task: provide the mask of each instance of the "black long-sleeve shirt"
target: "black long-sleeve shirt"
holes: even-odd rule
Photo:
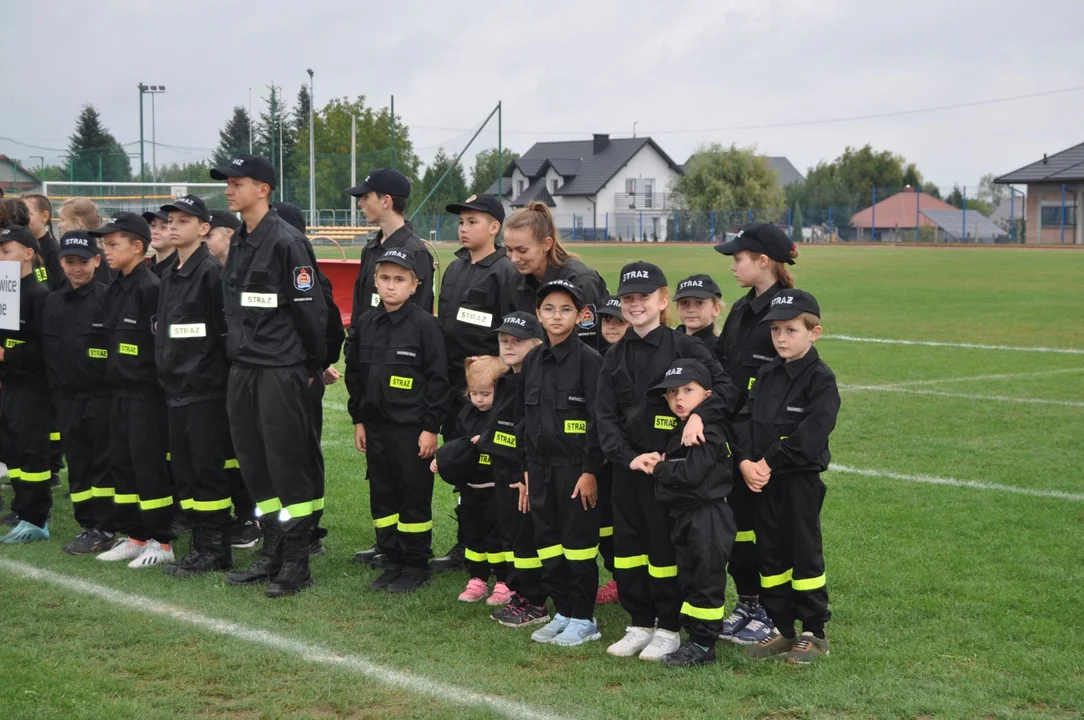
[[[382,230],[362,248],[360,267],[353,293],[353,301],[350,326],[355,332],[363,316],[380,305],[380,299],[377,293],[374,276],[378,258],[385,250],[396,248],[412,253],[413,270],[419,282],[419,286],[408,302],[419,307],[429,314],[433,314],[433,260],[426,246],[415,233],[411,224],[407,222],[385,239]]]
[[[478,444],[481,452],[488,454],[497,462],[513,466],[518,471],[522,465],[522,449],[519,440],[522,435],[522,417],[517,412],[521,374],[510,370],[496,380],[493,404],[485,430],[482,434]],[[519,476],[518,482],[523,478]]]
[[[108,349],[107,376],[114,393],[123,396],[146,398],[162,398],[162,390],[158,383],[154,353],[160,283],[145,263],[140,263],[127,275],[120,274],[108,287],[106,295],[106,326],[110,335],[110,344]]]
[[[545,345],[537,347],[528,353],[523,363],[519,397],[520,414],[523,419],[523,432],[526,465],[580,466],[583,473],[598,474],[604,461],[598,438],[595,406],[599,373],[602,365],[602,357],[574,334],[556,346]]]
[[[34,272],[21,278],[18,314],[20,326],[18,330],[0,330],[0,342],[4,349],[4,360],[0,364],[0,383],[35,390],[46,393],[49,388],[44,359],[43,340],[42,336],[45,304],[49,291],[46,285],[38,280]],[[14,311],[9,307],[8,312]]]
[[[48,229],[45,234],[37,239],[40,249],[40,254],[44,263],[45,277],[39,279],[45,283],[49,290],[56,290],[62,287],[66,281],[66,277],[63,272],[59,256],[60,247],[58,242]],[[101,263],[105,262],[103,256]]]
[[[745,405],[734,422],[738,460],[766,461],[774,477],[781,474],[800,472],[824,472],[830,463],[829,436],[835,425],[841,402],[834,373],[820,358],[814,346],[803,358],[787,363],[777,357],[759,370]]]
[[[733,304],[724,323],[723,329],[714,346],[714,353],[739,391],[738,408],[743,407],[759,368],[777,356],[771,337],[770,323],[760,322],[770,309],[771,301],[784,288],[777,282],[758,297],[753,288]]]
[[[587,344],[600,353],[606,348],[606,343],[601,334],[601,319],[596,310],[606,302],[608,295],[606,282],[597,271],[575,258],[569,258],[565,265],[559,266],[549,265],[540,281],[532,275],[520,275],[513,289],[515,310],[527,312],[532,314],[536,313],[537,293],[540,286],[557,279],[569,280],[582,294],[586,311],[584,319],[578,324],[575,333]]]
[[[660,382],[671,365],[677,358],[692,358],[704,364],[711,373],[714,394],[721,399],[731,414],[734,410],[737,393],[723,369],[699,339],[677,333],[667,326],[659,326],[642,338],[632,328],[628,329],[624,338],[612,347],[604,358],[598,386],[597,413],[600,441],[606,459],[625,468],[639,454],[646,452],[662,452],[678,423],[662,395],[648,395],[648,389]]]
[[[46,368],[52,393],[61,398],[101,397],[110,395],[111,391],[107,381],[107,367],[110,341],[106,323],[106,286],[93,280],[82,287],[74,289],[68,284],[50,294],[45,301],[44,310],[43,336]]]
[[[347,358],[346,384],[349,394],[349,410],[354,423],[384,422],[404,425],[420,424],[425,431],[437,433],[447,413],[451,398],[443,340],[437,320],[419,307],[408,302],[394,312],[388,313],[382,304],[364,316],[356,329]]]

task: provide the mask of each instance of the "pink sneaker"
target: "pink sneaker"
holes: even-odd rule
[[[615,580],[611,580],[597,590],[595,603],[599,605],[615,603],[619,602],[618,588]]]
[[[512,593],[505,583],[500,581],[496,582],[491,595],[486,601],[487,605],[496,606],[503,606],[508,604],[512,597]]]
[[[473,603],[485,598],[488,593],[488,586],[486,582],[478,578],[471,578],[468,583],[464,591],[458,596],[458,600],[462,602]]]

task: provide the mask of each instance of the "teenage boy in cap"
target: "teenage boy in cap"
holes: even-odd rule
[[[19,304],[18,309],[19,327],[14,330],[0,330],[0,383],[4,387],[0,399],[0,446],[14,496],[12,509],[18,522],[0,541],[7,544],[19,544],[48,539],[47,518],[52,505],[50,486],[50,435],[53,419],[46,373],[42,372],[43,363],[42,330],[44,306],[49,290],[35,272],[35,261],[39,256],[40,246],[27,226],[12,224],[0,230],[0,260],[18,262],[20,266]]]
[[[176,262],[176,255],[174,245],[170,242],[169,229],[169,220],[168,213],[164,210],[142,212],[142,217],[147,221],[151,229],[150,247],[154,254],[150,261],[150,268],[160,280],[166,270]]]
[[[729,424],[720,419],[727,413],[724,403],[713,396],[711,375],[706,367],[696,360],[680,359],[673,363],[661,381],[650,392],[664,395],[669,407],[680,423],[663,453],[652,460],[651,473],[655,479],[655,496],[669,511],[678,570],[677,577],[682,596],[681,619],[690,636],[675,652],[664,656],[663,663],[671,667],[687,667],[715,663],[715,643],[720,634],[725,613],[726,563],[735,535],[734,515],[725,501],[734,479]],[[705,441],[687,448],[681,441],[681,431],[693,412],[717,419],[704,422]],[[717,405],[716,411],[708,414],[711,404]]]
[[[107,287],[95,280],[95,271],[101,261],[96,240],[85,231],[77,230],[63,234],[60,243],[59,262],[67,282],[45,300],[43,332],[46,367],[62,434],[64,439],[73,514],[82,531],[62,549],[73,556],[108,551],[115,543],[112,515],[114,489],[109,466],[109,433],[111,394],[106,379],[109,339],[106,327],[105,302]]]
[[[334,364],[339,361],[345,338],[345,332],[340,311],[335,302],[332,285],[319,266],[307,235],[305,239],[327,308],[325,368],[311,381],[309,394],[318,444],[322,442],[323,400],[326,385],[333,385],[341,376]],[[276,201],[271,204],[285,221],[304,235],[306,230],[303,213],[297,206],[290,203]],[[327,535],[326,529],[319,527],[323,512],[321,507],[313,512],[313,534],[310,550],[312,554],[322,555],[326,552],[321,539]],[[322,450],[318,449],[319,473],[315,496],[323,499],[325,490],[325,468]]]
[[[429,462],[436,452],[438,430],[448,410],[450,390],[444,344],[438,321],[419,306],[408,301],[420,283],[414,271],[416,261],[405,248],[386,248],[376,260],[375,281],[381,302],[357,324],[348,355],[346,382],[349,393],[349,410],[355,426],[356,449],[367,454],[371,512],[378,545],[387,556],[384,572],[369,587],[394,593],[413,592],[428,583],[431,552],[433,475]]]
[[[449,365],[449,375],[453,385],[452,406],[443,426],[445,442],[455,437],[456,418],[466,403],[464,364],[467,358],[497,354],[499,350],[495,330],[505,315],[515,310],[511,289],[518,280],[518,272],[508,258],[506,248],[495,246],[505,216],[503,204],[492,195],[472,195],[466,201],[447,205],[445,210],[458,216],[458,237],[461,247],[455,254],[456,258],[444,272],[440,287],[439,316],[444,336]],[[457,543],[445,557],[435,559],[431,566],[436,570],[456,569],[464,565],[462,532],[457,532]],[[458,525],[460,509],[457,503],[456,516]]]
[[[168,421],[164,396],[158,381],[154,350],[160,282],[144,260],[150,237],[150,226],[140,214],[121,212],[109,224],[90,232],[91,236],[102,237],[108,264],[118,274],[106,293],[106,327],[110,337],[107,364],[107,374],[113,393],[110,417],[110,463],[115,483],[115,528],[128,536],[110,550],[97,556],[102,561],[128,560],[130,568],[141,568],[172,562],[175,556],[172,549],[173,489],[167,465],[168,441]]]
[[[249,585],[271,580],[265,593],[272,598],[295,593],[313,583],[309,569],[309,549],[314,511],[323,507],[323,497],[316,495],[319,473],[318,444],[308,396],[311,380],[324,366],[327,311],[305,237],[269,207],[277,176],[269,161],[254,155],[239,155],[225,167],[212,169],[211,178],[228,181],[226,194],[230,210],[240,212],[245,222],[233,237],[222,277],[227,331],[227,353],[231,361],[227,395],[230,429],[242,474],[260,516],[263,539],[260,555],[247,571],[226,574],[229,584]]]
[[[228,254],[230,242],[235,232],[241,226],[241,221],[231,211],[212,211],[210,223],[211,229],[206,241],[209,251],[224,267]]]
[[[597,555],[600,529],[597,477],[603,463],[595,420],[595,403],[598,377],[602,363],[601,356],[574,333],[585,309],[582,294],[570,281],[557,279],[541,285],[537,295],[537,313],[547,334],[545,345],[530,352],[524,360],[520,390],[524,411],[525,491],[521,493],[528,506],[534,525],[538,555],[542,562],[542,587],[556,607],[552,621],[532,635],[532,641],[569,648],[602,638],[594,618],[594,601],[598,588]]]
[[[225,402],[229,363],[225,350],[225,321],[222,307],[221,266],[210,254],[204,241],[210,230],[210,215],[201,197],[189,194],[161,208],[169,216],[169,238],[178,258],[162,276],[158,313],[159,331],[156,336],[155,353],[159,382],[165,391],[168,410],[171,464],[181,509],[192,530],[189,552],[182,559],[164,566],[166,574],[183,578],[231,568],[232,560],[229,536],[231,497],[225,466],[231,456],[228,419]]]
[[[693,336],[702,341],[709,350],[713,350],[716,342],[715,323],[723,308],[721,292],[714,280],[707,274],[697,274],[689,277],[679,282],[674,298],[677,304],[682,324],[676,328],[677,332]]]
[[[763,496],[756,528],[761,587],[759,598],[776,627],[767,638],[746,650],[748,657],[767,658],[784,653],[790,663],[807,664],[830,650],[823,627],[830,618],[822,544],[820,513],[826,490],[820,476],[830,463],[829,440],[841,404],[834,372],[821,360],[813,344],[821,336],[820,308],[813,296],[798,289],[780,291],[762,322],[770,323],[773,343],[779,357],[761,366],[746,404],[735,422],[739,469],[750,490]],[[801,620],[803,633],[796,639],[794,621]]]

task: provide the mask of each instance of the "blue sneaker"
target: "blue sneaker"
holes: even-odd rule
[[[762,606],[758,604],[754,609],[754,614],[745,626],[730,638],[731,642],[741,645],[756,645],[768,638],[772,633],[774,629],[773,623],[767,615]]]
[[[565,628],[551,643],[557,646],[570,647],[581,645],[588,642],[601,640],[601,634],[594,619],[589,620],[583,619],[571,619]]]
[[[732,612],[723,620],[723,629],[718,638],[726,641],[730,641],[736,633],[743,629],[754,616],[755,611],[753,607],[747,603],[739,601]]]
[[[50,538],[47,526],[39,527],[24,520],[17,525],[7,534],[0,539],[0,542],[7,544],[22,544],[45,540]]]
[[[540,629],[534,632],[531,636],[532,641],[547,644],[552,643],[566,628],[570,623],[570,619],[558,613],[556,613],[550,622]]]

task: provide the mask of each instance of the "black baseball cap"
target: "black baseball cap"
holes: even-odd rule
[[[783,230],[773,223],[757,222],[746,225],[739,231],[734,239],[715,245],[715,251],[725,255],[733,255],[740,251],[745,250],[760,254],[764,254],[774,261],[790,264],[794,264],[794,259],[790,257],[790,252],[793,247],[793,243]]]
[[[150,241],[150,228],[148,222],[139,214],[128,212],[118,212],[111,222],[95,230],[88,231],[91,236],[100,237],[117,232],[127,232],[135,234],[148,242]]]
[[[446,211],[457,215],[467,210],[487,213],[503,224],[505,217],[504,207],[500,200],[494,196],[482,194],[484,195],[472,195],[465,201],[461,203],[453,203],[446,206]]]
[[[296,205],[282,201],[276,201],[270,204],[278,213],[280,217],[293,227],[303,234],[306,234],[306,225],[303,213]]]
[[[360,185],[349,188],[346,192],[350,195],[356,197],[371,192],[389,195],[396,197],[409,198],[411,190],[411,185],[407,177],[397,170],[389,168],[376,168],[371,170],[364,180]]]
[[[675,301],[685,298],[705,298],[716,297],[721,298],[722,294],[717,284],[709,275],[703,274],[697,274],[689,277],[679,282],[677,291],[674,297]]]
[[[477,475],[480,453],[478,446],[465,436],[444,443],[436,452],[436,459],[440,476],[447,482],[457,486],[465,484]]]
[[[60,249],[57,257],[63,257],[71,255],[77,256],[88,260],[98,255],[98,248],[95,239],[87,232],[83,230],[75,230],[64,233],[60,241]]]
[[[182,197],[176,198],[172,203],[161,206],[161,211],[166,212],[175,211],[194,216],[204,222],[210,222],[210,214],[202,198],[195,195],[188,195]]]
[[[712,386],[712,377],[706,366],[694,359],[676,359],[666,372],[662,381],[651,388],[649,392],[657,394],[665,393],[666,389],[680,387],[691,382],[696,382],[704,388],[710,390]]]
[[[16,242],[25,246],[34,249],[39,255],[41,251],[39,244],[31,231],[27,227],[22,225],[12,224],[0,231],[0,244],[11,242]]]
[[[603,315],[609,315],[624,320],[623,315],[621,310],[620,301],[617,296],[608,296],[603,304],[598,307],[597,313]]]
[[[641,261],[624,265],[621,271],[617,296],[634,293],[639,294],[650,294],[659,288],[667,285],[667,280],[662,270],[656,265]]]
[[[414,253],[400,248],[390,248],[385,250],[376,260],[376,264],[389,263],[395,264],[410,270],[414,270],[413,261]]]
[[[149,224],[156,220],[160,220],[168,223],[168,212],[161,210],[143,212],[142,216]]]
[[[769,311],[760,322],[766,322],[774,320],[790,320],[803,313],[809,313],[819,318],[822,316],[819,305],[814,297],[808,292],[797,289],[786,289],[777,294],[771,301]]]
[[[273,189],[277,186],[275,169],[269,161],[257,155],[241,154],[231,159],[230,163],[226,167],[212,168],[209,172],[212,179],[223,181],[230,177],[248,177],[267,184]]]
[[[561,291],[570,295],[577,311],[582,310],[584,306],[582,294],[578,288],[567,280],[562,279],[558,279],[543,284],[539,288],[536,294],[536,308],[541,307],[546,297],[557,291]]]
[[[544,339],[544,331],[539,321],[535,315],[522,311],[516,311],[504,316],[501,326],[492,331],[498,333],[504,333],[525,340],[534,338],[539,339]]]
[[[221,211],[215,211],[211,213],[210,224],[212,229],[219,227],[226,228],[232,230],[237,230],[241,224],[241,220],[233,213],[225,210]]]

